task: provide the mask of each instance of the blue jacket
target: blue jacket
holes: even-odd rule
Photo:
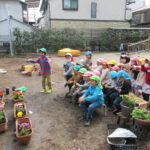
[[[97,101],[101,104],[104,104],[104,98],[102,90],[97,86],[90,86],[87,90],[83,95],[84,96],[84,100],[87,101],[93,102]]]

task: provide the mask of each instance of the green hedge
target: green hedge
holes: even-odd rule
[[[44,47],[50,51],[53,52],[58,50],[59,49],[63,48],[67,48],[67,47],[76,49],[85,47],[84,46],[84,41],[83,34],[81,33],[79,33],[74,30],[70,29],[56,30],[47,30],[35,29],[31,32],[27,32],[27,31],[22,32],[17,28],[16,28],[13,33],[15,39],[13,42],[13,43],[16,53],[25,52],[36,52],[36,50],[42,47]]]
[[[82,33],[79,33],[74,30],[70,29],[54,30],[47,30],[35,29],[31,32],[25,32],[27,31],[22,32],[18,29],[16,28],[13,33],[15,39],[13,42],[14,48],[16,53],[29,52],[36,52],[38,48],[44,47],[50,51],[50,52],[54,52],[62,48],[67,48],[67,47],[75,49],[80,49],[84,48],[85,40]],[[100,36],[95,39],[96,40],[100,41],[101,49],[103,51],[115,51],[119,50],[120,44],[123,43],[130,43],[137,42],[142,40],[147,39],[150,34],[150,30],[123,30],[107,29],[109,30],[105,31],[99,35]]]
[[[142,40],[147,39],[150,33],[150,31],[148,30],[122,30],[108,29],[108,30],[104,32],[99,36],[98,40],[100,40],[101,45],[101,49],[105,51],[114,51],[119,50],[119,48],[121,43],[132,43],[137,42]]]

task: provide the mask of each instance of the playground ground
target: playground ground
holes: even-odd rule
[[[108,114],[105,118],[104,113],[102,108],[98,109],[94,114],[94,118],[91,127],[84,127],[82,123],[78,119],[83,115],[79,107],[72,104],[65,97],[67,90],[64,86],[65,81],[63,77],[63,68],[64,58],[58,57],[53,54],[52,59],[53,75],[52,73],[53,93],[51,94],[44,94],[40,93],[41,87],[41,77],[36,73],[31,77],[25,76],[16,70],[20,69],[21,64],[26,64],[26,60],[32,57],[26,56],[22,57],[6,58],[0,58],[0,68],[3,68],[7,70],[7,74],[0,74],[0,88],[16,86],[16,87],[23,86],[27,87],[28,90],[25,94],[25,100],[33,126],[33,135],[29,145],[22,145],[17,142],[14,135],[15,123],[13,116],[13,103],[9,95],[7,98],[6,108],[6,112],[8,119],[8,128],[6,132],[0,135],[0,150],[109,150],[110,148],[106,141],[107,135],[107,124],[116,123],[117,117],[110,112]],[[115,53],[95,53],[93,56],[93,62],[96,62],[96,59],[100,57],[104,58],[108,60],[113,59],[119,60],[119,54]],[[139,150],[150,150],[150,142],[146,142],[142,141],[140,144]],[[85,56],[83,54],[79,57],[75,57],[75,61],[77,62]],[[133,55],[148,56],[149,53],[133,54]]]

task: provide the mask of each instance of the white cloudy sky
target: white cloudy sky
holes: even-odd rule
[[[148,5],[150,5],[150,0],[145,0],[145,4]]]

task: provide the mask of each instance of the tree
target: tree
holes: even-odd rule
[[[118,30],[108,29],[108,30],[102,33],[99,37],[100,43],[101,41],[101,46],[102,50],[110,51],[114,51],[119,50],[119,47],[121,43],[132,43],[140,41],[148,38],[148,36],[150,33],[150,31],[148,30]]]
[[[84,47],[84,41],[83,34],[81,33],[76,32],[76,31],[71,29],[53,30],[47,30],[35,29],[31,32],[27,32],[27,31],[22,32],[18,29],[16,28],[13,33],[15,38],[15,39],[13,42],[16,52],[36,52],[36,50],[42,47],[44,47],[50,51],[57,51],[58,49],[70,47],[69,48],[79,49]]]

